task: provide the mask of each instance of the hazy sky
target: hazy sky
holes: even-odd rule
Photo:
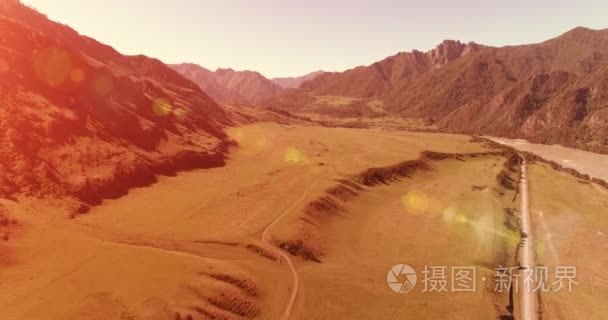
[[[501,45],[539,42],[556,36],[576,26],[584,26],[596,29],[608,28],[608,0],[503,0],[499,1],[465,0],[417,1],[403,0],[348,1],[342,0],[172,0],[22,0],[46,14],[52,19],[69,25],[81,33],[110,45],[125,54],[143,54],[158,58],[168,63],[194,62],[208,68],[229,67],[238,70],[256,70],[269,77],[302,75],[315,70],[340,71],[360,65],[367,65],[400,51],[409,51],[413,49],[428,50],[444,39],[454,39],[492,45]]]

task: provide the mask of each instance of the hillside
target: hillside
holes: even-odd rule
[[[386,100],[392,111],[404,115],[435,119],[441,128],[452,131],[513,137],[522,137],[540,142],[579,145],[599,151],[608,143],[608,96],[605,91],[608,86],[608,30],[597,31],[583,28],[577,28],[559,37],[539,44],[498,48],[488,48],[457,60],[440,69],[426,75],[416,82],[392,93]]]
[[[323,71],[315,71],[317,72],[312,72],[300,77],[282,77],[270,79],[275,83],[285,89],[295,89],[300,87],[302,83],[313,79],[320,75],[326,73]]]
[[[257,72],[251,71],[237,71],[230,69],[218,69],[214,72],[195,64],[170,65],[171,67],[185,77],[191,80],[198,85],[215,100],[222,103],[232,103],[255,104],[278,95],[283,91],[281,87]]]
[[[608,152],[608,97],[606,89],[608,85],[608,30],[596,30],[576,28],[554,39],[538,44],[494,48],[473,43],[466,44],[456,41],[444,41],[434,49],[426,52],[415,51],[394,55],[372,65],[359,67],[340,73],[327,73],[303,84],[301,89],[268,102],[275,107],[286,107],[285,101],[297,101],[306,109],[304,101],[320,96],[339,96],[343,99],[350,98],[378,100],[383,103],[385,111],[393,115],[424,119],[445,131],[523,138],[545,143],[559,143],[600,152]],[[334,115],[339,113],[329,110]]]
[[[388,116],[385,100],[396,88],[415,81],[424,75],[459,57],[478,50],[480,46],[474,43],[465,44],[457,41],[446,40],[432,50],[425,53],[418,51],[406,53],[400,53],[368,66],[362,66],[342,72],[326,72],[316,76],[312,79],[301,84],[300,89],[289,89],[277,97],[264,101],[262,105],[275,109],[283,109],[291,112],[314,116],[337,118],[376,118]]]
[[[1,0],[0,5],[0,101],[0,196],[9,197],[21,194],[53,198],[69,197],[88,204],[97,204],[103,199],[122,195],[131,187],[145,185],[155,181],[155,174],[173,174],[178,170],[222,165],[228,140],[222,129],[230,123],[224,110],[194,84],[157,60],[143,56],[124,56],[112,48],[80,34],[66,26],[50,21],[43,15],[15,0]]]
[[[369,66],[362,66],[339,73],[325,73],[301,85],[302,89],[321,95],[336,95],[362,98],[383,97],[416,80],[423,75],[444,65],[460,57],[479,50],[480,46],[474,43],[465,44],[458,41],[446,40],[440,44],[434,49],[427,52],[416,51],[399,53]]]

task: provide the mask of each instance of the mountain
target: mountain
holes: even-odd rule
[[[452,61],[477,51],[484,47],[474,43],[465,44],[458,41],[446,40],[433,49],[427,52],[416,51],[399,53],[369,66],[362,66],[342,72],[325,72],[301,84],[300,89],[290,89],[278,96],[264,102],[263,105],[274,109],[280,109],[309,116],[335,117],[339,118],[382,117],[387,116],[387,106],[385,101],[396,89],[416,81],[426,74],[438,69]]]
[[[407,117],[425,119],[444,131],[523,138],[545,143],[558,143],[608,153],[608,30],[594,30],[578,27],[552,40],[536,44],[499,47],[493,47],[447,40],[428,52],[414,51],[395,55],[368,66],[359,67],[340,73],[326,73],[302,84],[301,89],[268,102],[276,108],[285,105],[284,101],[302,101],[320,96],[335,96],[380,100],[389,114]],[[303,109],[309,104],[300,103]]]
[[[214,72],[195,64],[179,64],[170,66],[185,77],[193,81],[214,99],[219,102],[224,103],[232,103],[255,104],[279,95],[282,91],[281,87],[257,72],[251,71],[237,71],[230,69],[218,69]]]
[[[284,89],[292,89],[299,88],[302,83],[313,79],[320,75],[326,73],[323,71],[315,71],[317,72],[312,72],[303,76],[297,77],[291,77],[275,78],[271,79],[274,83],[280,86]]]
[[[325,73],[303,84],[300,88],[320,95],[336,95],[362,98],[383,97],[428,73],[458,58],[479,50],[482,47],[474,43],[465,44],[458,41],[446,40],[429,52],[422,52],[415,50],[411,52],[402,52],[368,66],[362,66],[339,73]]]
[[[125,56],[110,47],[78,33],[69,27],[49,20],[45,16],[15,0],[0,0],[0,149],[0,196],[9,197],[18,194],[59,198],[64,197],[89,204],[97,204],[104,198],[111,198],[124,194],[129,188],[155,182],[155,174],[173,174],[179,170],[222,165],[229,141],[222,129],[230,123],[225,111],[203,92],[199,87],[159,61],[145,56]],[[87,207],[81,204],[80,211]]]
[[[577,28],[554,39],[537,44],[496,48],[487,47],[455,60],[439,69],[425,75],[413,83],[407,84],[392,92],[385,100],[391,111],[403,115],[433,119],[443,130],[471,133],[526,138],[540,142],[579,145],[595,150],[602,150],[608,143],[608,64],[608,30],[596,30]]]

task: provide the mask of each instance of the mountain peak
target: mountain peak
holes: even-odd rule
[[[438,46],[426,53],[432,58],[432,62],[435,67],[440,67],[446,64],[451,61],[460,57],[476,51],[479,49],[479,45],[473,42],[466,43],[456,40],[444,40]]]
[[[235,72],[235,70],[231,68],[217,68],[215,72],[218,73],[231,73]]]
[[[599,31],[597,30],[581,26],[577,26],[566,33],[586,33]]]
[[[598,37],[604,40],[608,35],[608,29],[593,29],[579,26],[572,29],[566,32],[555,39],[565,38],[563,37],[569,38],[567,37],[576,38],[593,38]]]
[[[219,68],[214,72],[195,64],[181,64],[172,66],[175,70],[198,85],[204,91],[210,95],[215,100],[224,103],[237,103],[254,104],[277,95],[282,91],[282,88],[256,71],[237,71],[231,68]]]

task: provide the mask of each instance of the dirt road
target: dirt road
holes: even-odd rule
[[[320,174],[304,191],[300,197],[289,207],[282,212],[263,232],[260,239],[276,254],[282,258],[280,259],[287,262],[293,278],[293,285],[289,300],[285,306],[282,318],[284,320],[289,319],[296,299],[299,287],[299,276],[290,255],[274,244],[269,235],[271,229],[285,216],[295,209],[301,202],[305,200],[308,193],[320,178]]]
[[[522,237],[520,245],[520,251],[519,258],[520,262],[522,286],[520,288],[520,311],[521,319],[526,320],[533,320],[537,318],[535,297],[534,288],[535,288],[533,276],[534,276],[534,264],[533,239],[530,224],[530,206],[529,201],[526,162],[524,159],[521,166],[521,231]]]

